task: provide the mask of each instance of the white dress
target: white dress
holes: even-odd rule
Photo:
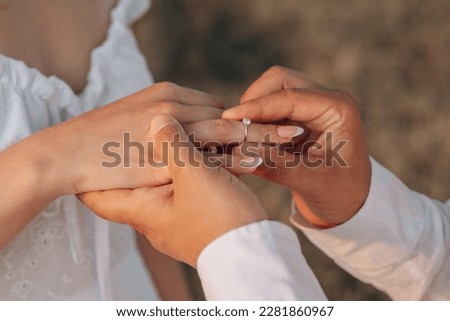
[[[136,247],[134,233],[131,228],[99,219],[88,210],[73,196],[65,196],[57,200],[36,217],[30,224],[5,247],[0,250],[0,300],[147,300],[158,299],[157,293]],[[46,77],[35,69],[29,68],[22,62],[0,55],[0,151],[37,131],[118,99],[152,84],[152,78],[128,25],[147,11],[149,2],[141,0],[120,0],[111,13],[111,22],[105,42],[92,52],[88,83],[81,95],[76,95],[66,83],[55,77]]]

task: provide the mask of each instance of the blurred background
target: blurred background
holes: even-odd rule
[[[448,137],[450,124],[450,0],[380,0],[376,1],[350,0],[344,1],[322,0],[309,1],[301,0],[153,0],[152,10],[134,27],[141,48],[157,81],[169,81],[215,94],[228,106],[237,104],[242,93],[259,75],[272,65],[281,65],[301,71],[326,87],[340,89],[352,93],[358,100],[368,139],[371,155],[401,178],[411,188],[441,200],[450,199],[450,146]],[[368,285],[358,281],[343,271],[317,249],[299,232],[303,251],[330,300],[388,300],[387,296]],[[271,214],[287,224],[290,211],[290,200],[288,190],[253,177],[244,178],[255,191]],[[203,299],[196,272],[185,267],[196,299]]]

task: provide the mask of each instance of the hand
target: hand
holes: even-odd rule
[[[165,184],[170,182],[170,176],[165,167],[147,165],[159,163],[158,155],[153,155],[148,147],[152,142],[149,132],[151,120],[157,113],[168,113],[178,118],[190,134],[197,134],[192,138],[198,142],[198,146],[243,141],[242,123],[238,121],[227,121],[220,119],[223,106],[217,99],[210,95],[168,83],[159,83],[142,91],[98,109],[38,132],[0,152],[0,177],[8,182],[0,192],[0,239],[0,248],[22,229],[47,205],[62,195],[98,190],[117,188],[132,188]],[[239,157],[227,155],[212,155],[216,160],[222,158],[226,167],[236,174],[247,174],[252,168],[241,167]],[[277,125],[260,125],[251,127],[248,138],[258,141],[268,132],[276,135]],[[291,138],[277,137],[282,142]]]
[[[152,185],[165,180],[163,172],[147,165],[153,161],[152,155],[147,151],[148,143],[152,144],[148,132],[153,115],[164,112],[175,116],[183,123],[189,123],[218,118],[224,106],[214,97],[207,94],[168,83],[159,83],[108,105],[86,113],[50,128],[45,129],[40,135],[47,135],[46,139],[52,150],[48,153],[50,166],[57,177],[61,194],[74,194],[87,191],[112,188],[127,188]]]
[[[296,143],[292,151],[280,155],[279,149],[259,147],[255,152],[265,158],[263,165],[259,166],[254,174],[287,186],[292,190],[293,198],[302,217],[312,224],[319,227],[330,227],[344,222],[353,216],[363,204],[367,198],[370,182],[370,164],[362,125],[356,104],[352,97],[344,93],[321,89],[302,74],[280,67],[273,67],[252,84],[243,96],[240,105],[223,112],[222,119],[241,119],[245,116],[254,122],[269,123],[288,121],[304,128],[305,132]],[[273,167],[268,164],[268,160],[273,160]]]
[[[242,181],[222,168],[213,166],[203,154],[196,149],[179,123],[173,118],[167,115],[161,115],[153,118],[151,125],[151,136],[157,153],[166,160],[172,183],[163,186],[139,188],[134,190],[126,189],[87,193],[79,195],[79,199],[98,215],[109,220],[130,225],[145,235],[156,249],[174,258],[195,266],[200,252],[213,240],[232,229],[268,218],[267,214],[258,199]],[[164,151],[163,145],[170,146]]]
[[[160,166],[151,166],[160,162],[159,157],[152,154],[152,148],[148,148],[152,141],[149,135],[150,122],[157,113],[171,114],[179,120],[200,146],[205,144],[214,145],[242,141],[242,124],[238,121],[225,121],[220,119],[223,106],[214,96],[168,83],[159,83],[137,93],[103,107],[79,116],[61,124],[47,129],[40,133],[41,141],[45,141],[50,146],[50,150],[45,152],[46,157],[41,167],[52,168],[52,175],[59,195],[117,188],[131,188],[169,184],[170,178],[167,169]],[[252,128],[248,136],[255,140],[262,140],[265,133],[270,132],[275,135],[277,126],[269,125],[260,125]],[[237,174],[244,174],[249,171],[242,167],[230,165],[229,169]],[[290,138],[278,137],[278,141],[290,140]],[[230,156],[224,156],[226,162],[231,160]]]

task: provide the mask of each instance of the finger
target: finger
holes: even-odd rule
[[[208,106],[223,109],[224,105],[218,100],[218,98],[210,94],[206,93],[196,90],[180,86],[173,83],[167,82],[162,82],[156,84],[151,87],[152,95],[152,102],[165,101],[169,100],[175,102],[185,105],[193,105],[191,106],[199,105]]]
[[[255,158],[259,157],[262,161],[260,165],[253,172],[253,174],[261,177],[292,188],[301,175],[302,166],[308,163],[304,156],[297,152],[293,153],[285,149],[264,144],[245,143],[233,149],[233,154],[240,157]]]
[[[255,142],[263,142],[267,144],[276,145],[291,141],[295,137],[301,136],[304,132],[303,128],[298,126],[287,126],[263,124],[251,123],[247,128],[247,137],[245,137],[245,129],[244,124],[240,121],[218,119],[214,119],[183,125],[189,136],[196,146],[214,146],[230,144],[239,144],[245,142],[243,140]]]
[[[303,122],[307,127],[313,130],[322,131],[328,129],[330,125],[339,122],[345,112],[344,108],[350,108],[349,99],[346,95],[338,92],[333,92],[317,90],[291,89],[279,91],[270,95],[254,100],[245,103],[225,111],[222,115],[222,119],[241,119],[245,117],[250,119],[254,122],[270,122],[288,119],[299,122]]]
[[[259,157],[248,157],[238,153],[234,154],[219,154],[204,152],[203,154],[208,158],[209,162],[215,166],[219,167],[223,167],[231,173],[237,176],[249,174],[253,173],[256,169],[264,161]]]
[[[304,88],[316,88],[320,86],[305,75],[305,74],[279,66],[274,66],[261,75],[246,91],[240,100],[241,104],[251,100],[257,99],[276,92],[283,89]]]
[[[169,173],[174,182],[183,175],[189,175],[192,168],[205,168],[207,162],[201,152],[197,150],[178,121],[170,115],[162,114],[154,117],[152,120],[150,129],[154,144],[154,149],[159,155],[165,164],[167,164]]]
[[[205,106],[187,106],[176,103],[168,102],[160,103],[158,111],[160,113],[164,113],[172,115],[176,119],[183,124],[196,122],[215,119],[220,119],[222,114],[223,110],[211,107]]]
[[[105,219],[113,221],[119,223],[126,224],[127,222],[126,218],[124,215],[128,209],[129,203],[126,203],[130,194],[133,191],[130,189],[115,189],[117,190],[99,191],[90,192],[79,194],[77,195],[78,199],[82,202],[91,210],[96,214],[101,217]]]
[[[135,189],[121,189],[101,191],[91,192],[79,194],[77,196],[81,202],[82,202],[97,215],[107,220],[130,225],[137,227],[142,230],[144,225],[151,226],[155,216],[161,215],[162,210],[165,202],[172,191],[170,184],[156,187],[146,187]]]

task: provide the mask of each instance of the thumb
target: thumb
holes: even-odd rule
[[[172,185],[164,185],[156,187],[145,187],[134,189],[122,189],[99,191],[83,193],[77,195],[78,199],[98,216],[104,219],[118,223],[130,225],[141,232],[143,232],[154,229],[159,223],[164,216],[162,214],[169,198],[172,192]]]
[[[159,155],[168,168],[169,174],[174,182],[180,175],[186,175],[194,168],[201,168],[206,166],[205,164],[206,160],[200,151],[198,151],[190,140],[185,131],[178,121],[169,115],[165,114],[155,116],[152,120],[150,132],[153,140],[153,148]]]
[[[117,190],[97,191],[89,192],[76,195],[82,203],[96,214],[104,219],[123,224],[128,224],[128,218],[125,213],[129,212],[129,204],[127,201],[132,193],[132,189],[115,189]]]

